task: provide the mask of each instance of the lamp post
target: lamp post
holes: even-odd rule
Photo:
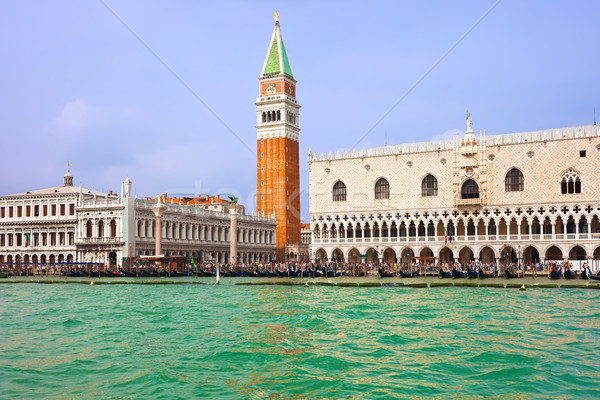
[[[521,249],[521,245],[518,245],[518,255],[517,253],[518,259],[518,266],[520,270],[521,268],[521,258],[522,254]],[[523,278],[524,276],[525,270],[524,272],[523,270]]]

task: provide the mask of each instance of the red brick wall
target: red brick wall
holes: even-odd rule
[[[277,224],[276,234],[277,250],[277,259],[281,261],[285,260],[285,243],[300,243],[300,203],[299,180],[299,153],[298,142],[285,138],[272,138],[270,139],[259,139],[257,145],[257,210],[260,215],[271,216],[275,208]]]

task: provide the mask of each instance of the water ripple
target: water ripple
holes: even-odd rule
[[[213,398],[234,399],[306,399],[339,398],[357,399],[426,398],[463,399],[600,398],[600,313],[596,310],[600,296],[596,291],[535,289],[525,292],[480,288],[444,288],[424,290],[395,287],[345,289],[321,286],[303,287],[170,286],[52,285],[19,284],[0,287],[0,334],[4,341],[0,359],[4,378],[0,382],[0,398],[63,399]]]

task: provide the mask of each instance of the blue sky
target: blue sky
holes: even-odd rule
[[[300,102],[302,215],[308,218],[308,169],[305,161],[309,145],[316,153],[371,147],[389,144],[424,141],[465,130],[467,109],[472,114],[475,129],[497,134],[591,124],[595,107],[600,117],[600,51],[598,29],[599,1],[517,1],[429,2],[377,1],[221,1],[34,1],[2,2],[0,16],[0,126],[3,164],[0,195],[60,185],[69,160],[76,183],[95,190],[120,190],[120,182],[129,176],[139,197],[161,193],[236,193],[249,211],[255,209],[256,159],[255,101],[258,94],[258,80],[273,28],[273,13],[278,10],[287,52],[298,83],[297,95]]]

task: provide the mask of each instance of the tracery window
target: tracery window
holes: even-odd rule
[[[375,187],[375,199],[388,199],[390,196],[390,188],[389,183],[385,178],[381,178],[376,182]]]
[[[521,191],[525,190],[524,189],[524,177],[521,171],[517,168],[513,168],[506,173],[505,182],[505,192]]]
[[[577,172],[573,169],[569,169],[563,176],[561,183],[561,193],[566,194],[581,193],[581,181]]]
[[[462,199],[466,199],[479,198],[479,189],[478,184],[472,179],[468,179],[470,180],[465,181],[462,187],[461,192],[461,197]]]
[[[342,181],[338,181],[334,184],[333,189],[333,201],[346,201],[346,186]]]
[[[422,184],[422,196],[437,196],[438,194],[438,185],[437,180],[433,175],[429,174],[423,179]]]

